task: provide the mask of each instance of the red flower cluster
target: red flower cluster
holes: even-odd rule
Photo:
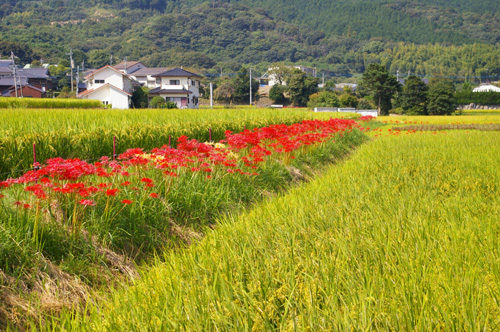
[[[226,132],[226,139],[216,144],[199,142],[184,136],[179,137],[177,148],[164,147],[153,149],[149,154],[139,148],[129,149],[115,160],[104,157],[97,163],[91,164],[79,159],[68,159],[56,158],[47,160],[46,165],[41,165],[36,170],[30,171],[18,178],[0,182],[0,189],[9,187],[16,184],[25,184],[24,190],[31,193],[37,200],[45,200],[51,195],[61,195],[69,197],[85,207],[96,205],[100,197],[109,197],[124,196],[132,190],[138,192],[142,189],[147,191],[155,187],[154,180],[140,174],[145,170],[161,170],[162,174],[168,178],[176,177],[182,174],[191,172],[204,174],[204,178],[211,179],[217,175],[230,173],[253,176],[259,175],[253,170],[270,155],[282,153],[293,159],[289,154],[299,149],[328,141],[337,133],[359,127],[355,120],[333,119],[326,121],[308,120],[292,125],[283,124],[249,130],[234,134],[229,131]],[[134,203],[129,199],[124,199],[120,202],[126,205]],[[159,198],[158,193],[149,193],[150,198]],[[97,184],[93,185],[89,180],[98,178]],[[129,176],[131,181],[122,181]]]

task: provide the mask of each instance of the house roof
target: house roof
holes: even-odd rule
[[[188,90],[182,89],[168,89],[156,88],[149,91],[149,94],[192,94],[193,92]]]
[[[125,94],[129,96],[131,96],[131,94],[109,83],[107,83],[95,89],[86,90],[82,92],[77,95],[79,97],[81,97],[93,94],[95,92],[105,87],[109,86],[109,87],[114,89]]]
[[[137,77],[148,76],[152,76],[156,75],[161,74],[169,70],[170,68],[163,67],[161,68],[142,68],[132,73],[131,75]]]
[[[32,85],[28,84],[25,84],[21,87],[25,88],[29,88],[29,89],[37,91],[43,93],[41,94],[45,93],[45,91]],[[15,90],[16,89],[12,86],[13,87],[9,88],[9,92],[10,90],[11,92]]]
[[[156,77],[196,77],[200,78],[202,77],[198,75],[188,71],[184,70],[180,68],[173,68],[175,69],[168,70],[164,72],[157,75],[153,75]]]
[[[114,66],[114,68],[119,69],[119,70],[129,68],[135,65],[141,63],[139,64],[145,65],[138,61],[128,61],[126,62],[124,61]]]
[[[90,73],[86,76],[85,75],[85,79],[87,79],[104,70],[108,68],[112,70],[121,75],[128,77],[129,79],[131,78],[127,75],[126,75],[119,70],[114,67],[110,66],[111,65],[107,65],[97,70]]]
[[[50,78],[50,74],[48,69],[46,68],[22,68],[24,69],[20,69],[16,72],[22,77],[33,78],[41,78],[46,79]]]
[[[0,60],[0,67],[8,67],[12,65],[12,60],[8,59],[9,60]]]
[[[14,77],[12,76],[8,76],[10,77],[0,77],[0,86],[6,86],[10,87],[11,86],[13,87],[15,83]],[[28,84],[27,78],[22,76],[19,83],[19,79],[16,80],[17,85],[24,85]]]

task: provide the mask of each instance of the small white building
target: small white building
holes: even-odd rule
[[[155,76],[163,73],[169,71],[169,68],[142,68],[128,75],[137,81],[142,85],[150,89],[153,89],[161,86],[161,78]]]
[[[153,75],[152,76],[155,80],[157,87],[149,91],[149,97],[160,96],[167,101],[175,102],[178,108],[199,108],[199,90],[201,77],[198,75],[180,68],[175,68],[159,74]]]
[[[471,91],[476,92],[500,92],[500,88],[494,85],[487,83],[486,84],[482,84],[478,87],[475,88]]]
[[[127,75],[111,66],[107,65],[93,72],[85,77],[86,90],[78,94],[78,98],[85,99],[100,100],[105,105],[112,105],[112,108],[121,109],[128,109],[130,106],[131,93],[134,87],[137,83]]]

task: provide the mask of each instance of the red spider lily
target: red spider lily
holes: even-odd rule
[[[19,201],[17,201],[12,204],[16,206],[21,206],[23,203]]]
[[[119,191],[119,189],[110,189],[106,190],[106,195],[109,196],[116,196],[116,195]]]
[[[126,199],[125,199],[120,202],[126,205],[129,205],[133,203],[133,201]]]
[[[122,186],[128,186],[132,183],[128,181],[126,181],[120,184]]]
[[[96,204],[93,200],[83,199],[79,201],[79,204],[86,206],[95,206]]]
[[[0,199],[5,197],[5,195],[1,194],[0,195]]]
[[[150,196],[148,197],[157,198],[159,197],[157,193],[152,193],[148,195]]]
[[[142,177],[141,182],[148,183],[153,183],[153,180],[148,178],[143,178]]]
[[[24,204],[23,207],[25,209],[30,209],[32,206],[29,204]]]

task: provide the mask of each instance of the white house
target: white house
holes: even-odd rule
[[[143,86],[148,87],[146,88],[153,89],[161,86],[161,78],[155,76],[163,73],[168,71],[170,68],[142,68],[128,75],[137,81]]]
[[[128,109],[130,104],[130,99],[133,88],[137,83],[127,75],[111,66],[108,65],[93,72],[85,77],[86,88],[88,89],[78,94],[78,98],[85,99],[100,100],[105,105],[112,105],[112,108],[123,109]]]
[[[199,108],[199,98],[200,76],[180,68],[175,68],[152,76],[155,80],[156,88],[149,91],[149,97],[160,96],[167,101],[171,101],[177,103],[178,108]]]
[[[473,92],[500,92],[500,88],[491,84],[481,84],[480,86],[473,89]]]

